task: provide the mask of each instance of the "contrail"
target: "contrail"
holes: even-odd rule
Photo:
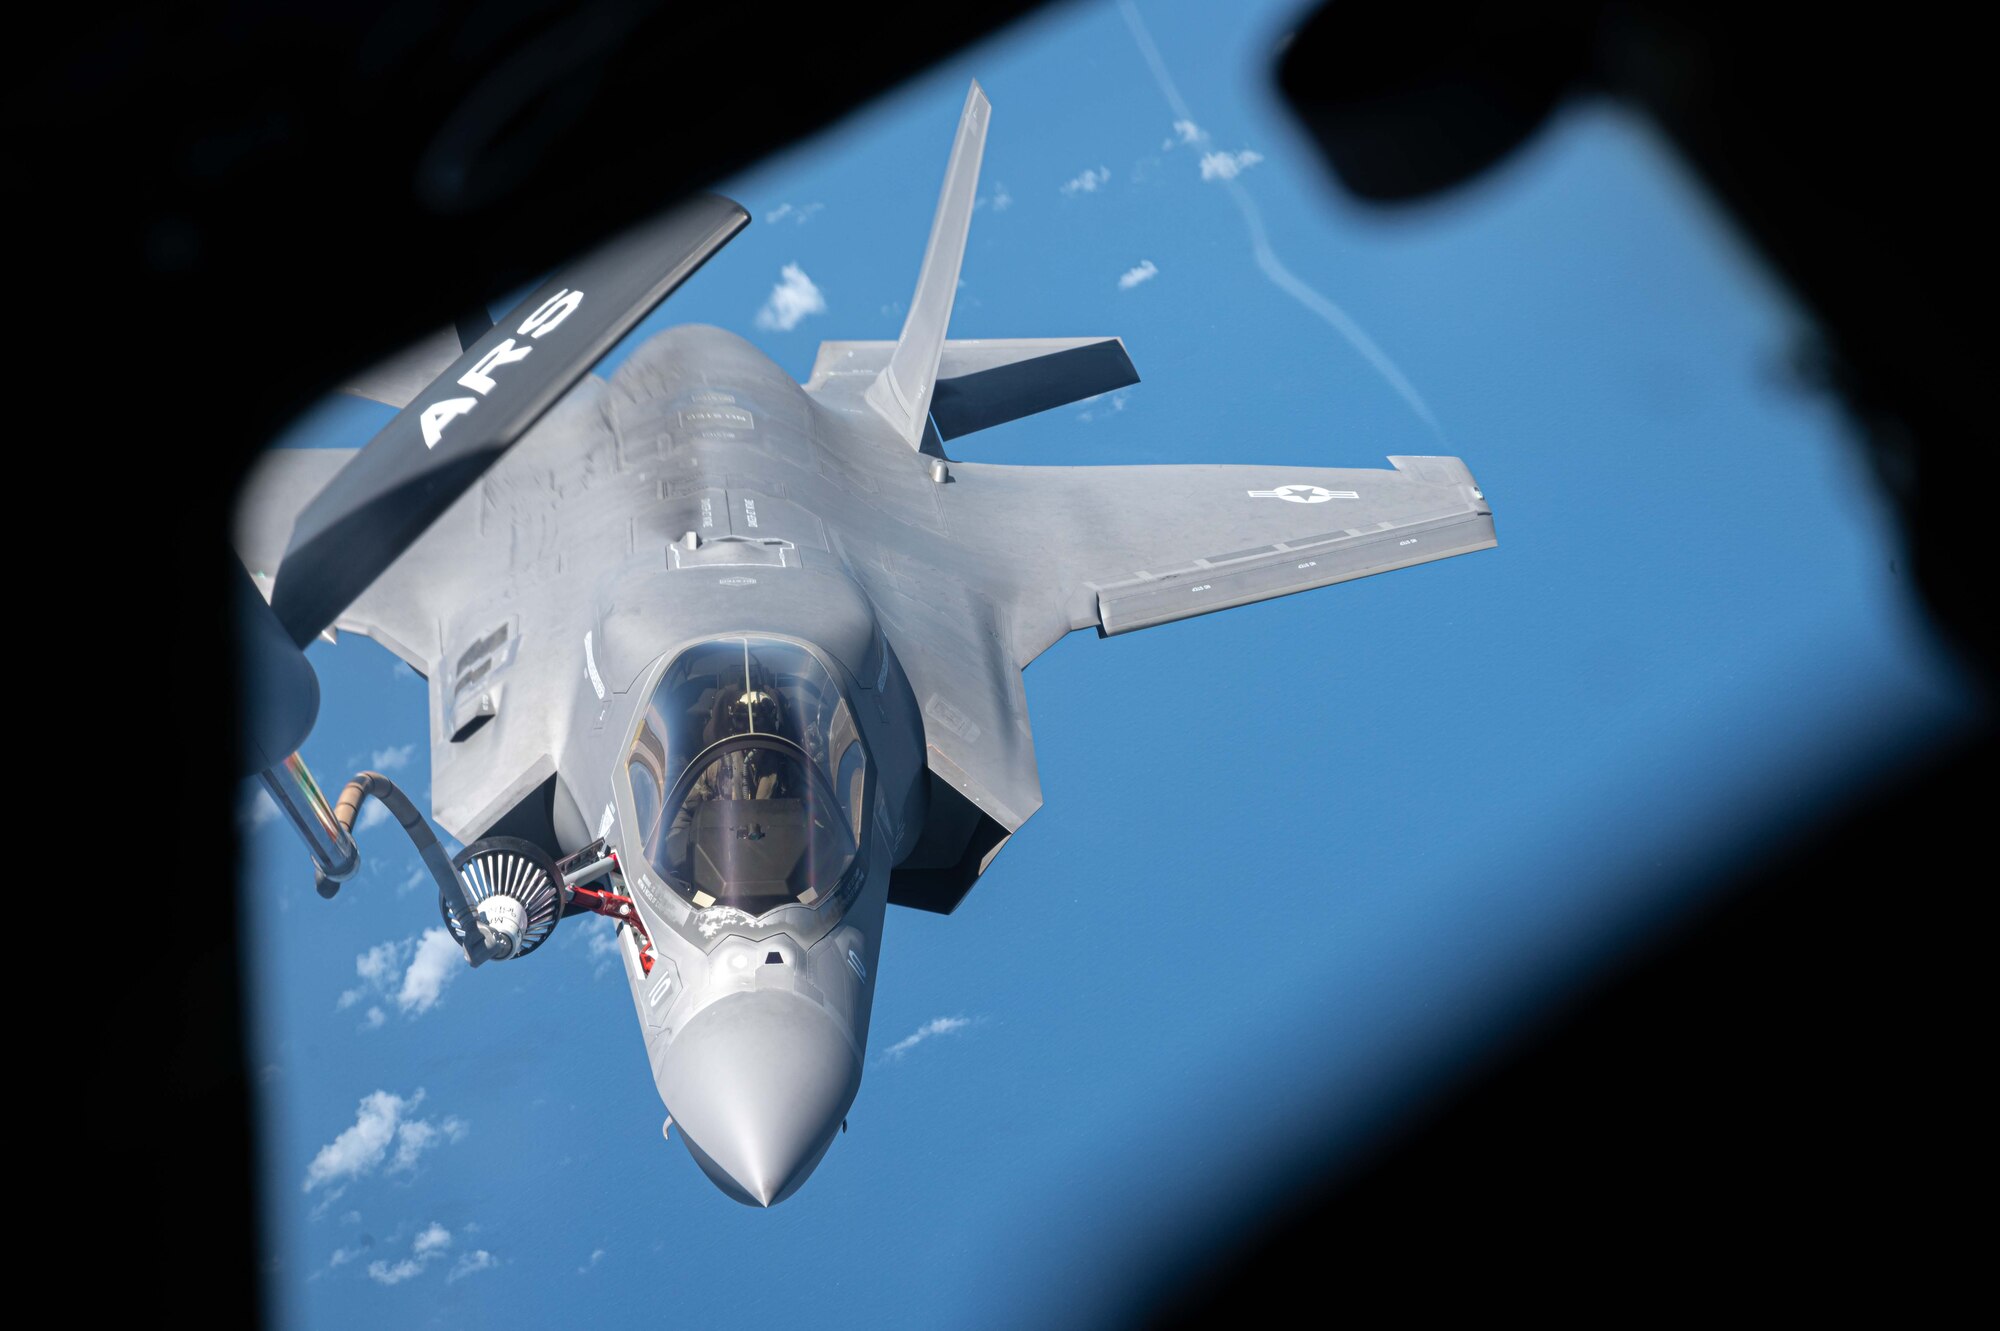
[[[1343,309],[1287,269],[1272,247],[1259,210],[1239,180],[1227,177],[1222,183],[1241,214],[1249,233],[1254,257],[1260,269],[1279,288],[1337,331],[1391,386],[1441,440],[1445,433],[1423,398],[1385,353]],[[1182,98],[1132,0],[1118,0],[1122,14],[1166,102],[1178,120],[1200,125]]]

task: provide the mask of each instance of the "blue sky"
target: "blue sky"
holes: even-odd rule
[[[1462,454],[1495,506],[1498,550],[1106,641],[1073,634],[1027,672],[1045,803],[954,917],[890,914],[868,1070],[844,1136],[799,1196],[766,1213],[728,1202],[669,1144],[626,992],[595,922],[569,921],[535,958],[474,972],[434,964],[435,901],[393,825],[365,828],[363,875],[327,904],[297,844],[248,797],[247,931],[274,1302],[288,1326],[541,1326],[640,1317],[702,1325],[964,1326],[1087,1319],[1192,1237],[1232,1219],[1300,1153],[1360,1140],[1565,989],[1698,900],[1710,865],[1966,718],[1971,700],[1920,627],[1883,499],[1829,406],[1782,373],[1799,318],[1644,128],[1605,108],[1571,110],[1504,168],[1445,202],[1385,213],[1339,195],[1265,80],[1293,4],[1140,7],[1187,115],[1175,110],[1116,5],[1082,4],[1047,13],[723,187],[758,219],[640,330],[704,321],[742,332],[802,379],[822,338],[893,338],[914,279],[966,81],[979,78],[995,108],[953,331],[959,337],[1122,335],[1144,381],[1128,391],[958,441],[964,457],[1023,463],[1227,462],[1379,467],[1389,453]],[[326,786],[369,764],[424,788],[424,687],[380,647],[352,638],[312,649],[326,702],[305,754]],[[350,398],[309,413],[287,444],[360,445],[391,413]],[[1292,288],[1258,262],[1235,185],[1252,202]],[[1409,386],[1401,391],[1335,324],[1359,327]],[[759,327],[758,313],[788,284],[792,327]]]

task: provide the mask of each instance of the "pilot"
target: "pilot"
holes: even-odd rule
[[[779,734],[783,728],[784,714],[780,696],[768,681],[754,676],[745,688],[726,688],[720,691],[717,713],[710,726],[709,741],[750,733]]]
[[[771,749],[745,748],[726,753],[709,763],[693,781],[676,812],[665,844],[669,862],[678,869],[686,863],[688,837],[700,806],[713,800],[773,800],[791,795],[790,764]],[[781,734],[785,716],[780,694],[755,671],[743,687],[730,686],[720,689],[705,738],[710,743],[747,734]]]
[[[779,796],[780,775],[769,752],[758,749],[744,749],[723,755],[697,778],[683,809],[710,798],[747,799],[771,799]],[[754,685],[741,691],[726,689],[721,723],[714,738],[725,738],[754,733],[778,735],[783,721],[783,708],[777,693]]]

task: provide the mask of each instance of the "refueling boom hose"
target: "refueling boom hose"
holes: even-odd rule
[[[376,798],[400,824],[413,843],[447,900],[458,896],[455,870],[428,821],[410,798],[386,775],[373,771],[362,771],[345,786],[333,810],[335,820],[351,835],[362,802],[369,796]],[[316,871],[315,884],[321,897],[332,898],[339,889],[339,883]]]

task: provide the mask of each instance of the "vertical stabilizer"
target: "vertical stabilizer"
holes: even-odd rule
[[[936,381],[972,212],[991,105],[976,80],[971,86],[959,124],[921,270],[902,332],[888,363],[865,392],[866,403],[896,428],[912,449],[920,447]]]

